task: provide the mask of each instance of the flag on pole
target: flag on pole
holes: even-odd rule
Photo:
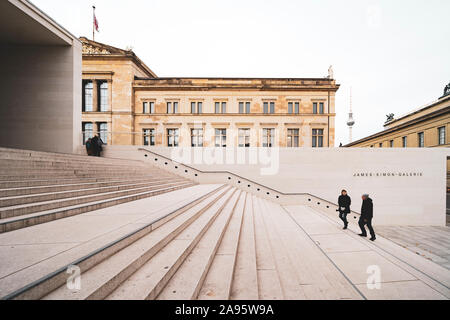
[[[93,20],[95,31],[99,32],[99,28],[98,21],[95,14],[95,6],[94,9],[94,13],[93,17],[94,21]]]

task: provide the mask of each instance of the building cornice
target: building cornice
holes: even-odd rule
[[[333,80],[321,78],[165,78],[145,79],[136,77],[132,87],[137,91],[147,90],[148,91],[196,91],[239,90],[262,91],[312,91],[335,92],[339,89],[340,85]]]

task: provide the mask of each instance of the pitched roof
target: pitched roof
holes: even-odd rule
[[[132,50],[126,50],[115,47],[91,40],[90,40],[85,37],[81,37],[79,38],[83,45],[83,57],[94,56],[105,56],[118,57],[116,56],[128,57],[134,61],[136,65],[142,69],[150,78],[156,78],[157,76]]]

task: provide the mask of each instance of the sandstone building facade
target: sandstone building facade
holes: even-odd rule
[[[335,95],[339,87],[334,79],[322,78],[159,78],[130,50],[124,50],[82,38],[83,47],[83,94],[82,113],[83,141],[95,134],[99,133],[103,141],[110,145],[128,145],[185,147],[334,147],[335,139]]]
[[[398,118],[394,118],[386,122],[384,126],[384,130],[346,145],[345,147],[353,147],[392,148],[407,148],[411,147],[415,148],[428,147],[450,147],[448,135],[450,128],[450,94],[445,94],[436,101]]]

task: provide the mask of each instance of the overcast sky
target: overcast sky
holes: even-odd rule
[[[347,116],[349,104],[349,90],[353,87],[353,102],[355,119],[354,138],[358,139],[381,130],[387,114],[391,112],[398,116],[435,100],[442,95],[444,86],[450,82],[450,0],[393,0],[384,1],[370,0],[207,0],[31,0],[41,9],[76,36],[92,37],[92,4],[97,7],[96,13],[100,29],[96,37],[98,41],[122,48],[131,47],[142,60],[159,76],[288,77],[326,77],[329,65],[333,65],[335,77],[341,86],[337,94],[336,145],[348,142]]]

